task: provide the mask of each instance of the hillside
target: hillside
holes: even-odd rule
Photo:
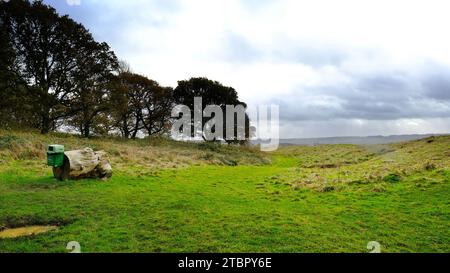
[[[220,145],[178,143],[163,139],[127,141],[115,139],[84,139],[69,135],[55,134],[44,136],[30,132],[16,132],[0,131],[0,230],[39,225],[50,226],[47,233],[26,237],[0,239],[0,252],[64,252],[68,241],[79,241],[83,252],[367,252],[367,242],[372,241],[380,242],[383,252],[450,252],[450,136],[442,136],[395,144],[362,146],[348,145],[299,146],[284,147],[274,153],[266,154],[250,148],[229,147]],[[57,182],[52,178],[51,169],[45,165],[45,148],[48,143],[64,144],[69,149],[88,147],[109,152],[114,170],[113,178],[107,181],[91,180]]]
[[[20,161],[28,161],[29,165],[37,161],[41,163],[45,162],[47,145],[52,144],[64,144],[66,151],[80,149],[87,147],[97,150],[103,150],[107,152],[112,163],[118,170],[126,170],[132,167],[148,169],[175,168],[198,165],[214,165],[265,164],[270,163],[267,155],[260,152],[255,148],[236,147],[205,143],[201,144],[176,142],[165,138],[157,138],[130,140],[126,140],[119,138],[97,138],[85,139],[71,134],[55,133],[47,135],[42,135],[35,132],[17,132],[0,130],[0,160],[5,162]]]
[[[343,144],[364,145],[387,144],[410,141],[418,140],[434,136],[441,136],[437,134],[428,134],[424,135],[418,134],[416,135],[401,135],[381,136],[354,137],[356,136],[341,137],[312,138],[288,139],[281,139],[279,143],[283,146],[294,145],[315,145],[338,144]]]
[[[366,185],[372,187],[376,190],[381,190],[391,182],[398,182],[404,179],[414,177],[415,185],[420,185],[448,179],[448,171],[450,167],[450,136],[439,136],[418,140],[387,145],[367,145],[363,146],[349,145],[325,145],[309,147],[305,146],[284,147],[275,153],[275,157],[282,161],[288,161],[292,169],[281,177],[293,187],[305,187],[319,189],[339,189],[355,185],[359,187]]]

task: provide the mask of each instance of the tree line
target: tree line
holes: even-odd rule
[[[75,131],[85,137],[96,135],[119,135],[125,138],[168,134],[172,120],[171,111],[174,105],[184,104],[190,107],[194,104],[194,97],[203,97],[203,105],[214,104],[223,108],[227,105],[246,105],[239,100],[236,90],[206,78],[195,78],[179,81],[176,88],[162,86],[157,82],[144,76],[132,72],[126,62],[120,61],[107,43],[97,42],[86,28],[69,17],[59,15],[54,8],[40,1],[13,0],[0,3],[0,128],[29,128],[38,129],[43,135],[61,128],[71,131]],[[249,121],[246,115],[246,136],[249,136]]]

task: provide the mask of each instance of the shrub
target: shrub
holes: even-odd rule
[[[424,167],[425,170],[429,171],[434,170],[436,169],[436,165],[430,162],[427,162]]]
[[[198,144],[199,149],[212,151],[215,152],[219,152],[221,149],[221,144],[219,143],[207,142],[203,142]]]
[[[3,135],[5,136],[0,136],[0,149],[4,149],[11,148],[13,144],[19,142],[20,139],[18,137],[11,135]]]
[[[335,190],[335,187],[331,186],[327,186],[323,187],[320,191],[324,193],[331,192]]]
[[[210,161],[214,158],[214,154],[210,153],[205,153],[207,154],[202,154],[200,157],[200,159],[208,161]]]
[[[396,183],[401,181],[401,177],[397,174],[390,174],[386,176],[383,179],[383,181],[392,183]]]
[[[238,162],[236,160],[230,159],[226,161],[225,164],[229,166],[238,166]]]

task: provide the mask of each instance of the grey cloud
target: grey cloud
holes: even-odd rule
[[[264,59],[264,55],[263,52],[251,44],[251,43],[248,39],[241,35],[233,32],[228,32],[224,34],[224,40],[223,49],[221,53],[222,57],[227,61],[230,61],[234,63],[248,63],[260,61]]]
[[[300,63],[314,67],[318,67],[326,65],[338,66],[344,61],[350,58],[350,54],[347,50],[337,47],[326,46],[325,44],[314,42],[305,43],[304,45],[293,44],[287,40],[282,42],[283,46],[272,51],[273,58],[278,61],[287,61],[295,63]]]
[[[299,87],[297,91],[283,98],[277,98],[273,100],[281,106],[281,119],[290,121],[303,120],[319,120],[347,119],[380,120],[392,120],[408,118],[440,118],[450,117],[450,102],[449,97],[450,81],[442,77],[436,77],[435,74],[414,76],[405,72],[398,72],[397,74],[351,75],[352,82],[343,86],[339,85],[323,85],[311,87]]]
[[[380,75],[371,75],[363,77],[358,80],[356,84],[356,88],[365,94],[372,94],[376,97],[381,96],[384,98],[397,99],[403,98],[404,94],[402,91],[410,88],[408,80],[405,76],[396,74],[382,74]]]
[[[422,83],[424,89],[427,96],[437,100],[450,101],[450,70],[443,73],[435,73],[425,78]]]
[[[244,36],[230,32],[224,35],[224,40],[222,52],[222,56],[227,62],[236,63],[252,63],[264,61],[299,63],[314,67],[329,65],[337,66],[349,58],[349,54],[344,49],[323,46],[319,45],[306,45],[302,46],[294,45],[290,45],[288,41],[279,41],[280,45],[274,48],[261,48]]]
[[[387,135],[416,134],[427,134],[431,133],[440,134],[444,134],[450,132],[450,118],[435,118],[431,119],[424,119],[419,121],[414,125],[410,126],[408,120],[372,120],[362,122],[358,120],[338,119],[327,121],[302,121],[282,122],[280,128],[280,134],[281,138],[292,138],[325,137],[348,136],[364,136]]]

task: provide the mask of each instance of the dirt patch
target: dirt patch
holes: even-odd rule
[[[24,227],[5,229],[1,231],[0,232],[0,239],[15,238],[28,236],[32,236],[56,230],[59,228],[56,226],[30,226],[28,227]]]

